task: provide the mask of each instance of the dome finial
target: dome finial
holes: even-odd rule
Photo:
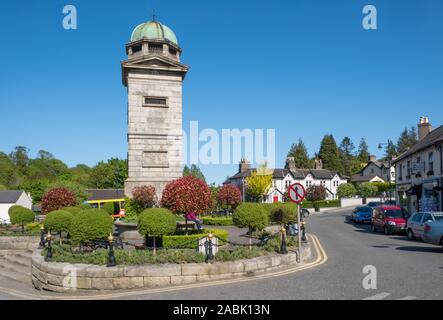
[[[153,9],[152,20],[154,22],[156,22],[156,14],[155,9]]]

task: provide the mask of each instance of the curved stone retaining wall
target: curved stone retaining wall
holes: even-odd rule
[[[202,263],[141,265],[133,266],[119,266],[108,268],[104,266],[76,264],[45,262],[40,250],[35,250],[32,257],[32,282],[37,289],[41,289],[59,292],[66,292],[78,290],[92,290],[97,291],[127,289],[152,288],[188,284],[205,281],[220,280],[253,275],[286,267],[296,265],[296,253],[290,253],[286,255],[273,255],[238,261],[209,264]],[[307,244],[302,251],[302,261],[310,260],[311,256],[311,248]]]
[[[9,236],[4,237],[0,237],[0,256],[7,255],[9,251],[15,251],[34,250],[37,248],[40,240],[39,237],[25,236],[15,236],[17,237]]]

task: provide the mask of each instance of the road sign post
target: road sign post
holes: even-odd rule
[[[297,215],[298,237],[298,249],[297,262],[299,262],[300,264],[301,258],[301,241],[302,243],[301,234],[301,204],[304,199],[305,199],[306,195],[306,191],[303,185],[299,183],[295,183],[290,186],[288,191],[288,195],[291,201],[297,204],[297,208],[298,210]]]

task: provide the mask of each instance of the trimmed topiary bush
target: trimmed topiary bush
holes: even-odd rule
[[[25,208],[21,206],[13,205],[8,211],[8,212],[10,219],[11,224],[21,225],[22,227],[22,231],[24,231],[24,226],[27,224],[35,221],[35,215],[33,211],[29,209]]]
[[[184,214],[192,212],[199,214],[207,213],[213,206],[212,199],[212,194],[208,186],[204,181],[193,176],[187,176],[170,182],[165,188],[162,195],[161,206],[166,208],[176,214]]]
[[[173,234],[176,229],[176,219],[174,215],[168,210],[163,208],[155,208],[151,209],[147,209],[140,214],[138,218],[138,229],[140,234],[146,236],[154,236],[153,241],[153,247],[154,255],[156,252],[156,236],[160,236]]]
[[[42,213],[45,214],[49,213],[49,212],[61,209],[65,207],[74,206],[77,204],[77,201],[74,193],[66,188],[53,188],[48,191],[42,198]]]
[[[271,220],[276,223],[281,224],[295,223],[297,220],[297,209],[295,205],[282,204],[280,205],[275,207],[272,211],[271,216]]]
[[[176,218],[169,210],[161,208],[145,209],[138,217],[138,228],[141,235],[159,236],[173,234],[176,229]]]
[[[143,209],[152,208],[157,202],[157,198],[156,191],[155,187],[147,185],[142,185],[144,186],[139,186],[134,188],[132,192],[133,200],[135,203]]]
[[[203,217],[202,220],[204,225],[225,226],[229,226],[233,225],[233,222],[231,217],[213,217],[209,216],[207,217]]]
[[[73,241],[77,243],[80,242],[85,242],[92,241],[98,239],[106,239],[112,231],[113,223],[113,219],[107,212],[102,209],[89,209],[81,212],[73,216],[69,233]]]
[[[268,217],[267,212],[261,204],[255,203],[244,203],[237,207],[233,215],[233,221],[236,226],[241,227],[248,227],[251,231],[254,229],[262,230],[267,226],[268,222]]]
[[[81,208],[77,207],[64,207],[66,208],[62,208],[61,210],[69,212],[73,215],[75,215],[83,211]],[[89,207],[88,209],[90,209]]]
[[[218,192],[217,197],[217,201],[220,206],[225,208],[229,208],[233,210],[241,203],[241,192],[239,188],[237,186],[229,184],[227,184],[222,186]]]
[[[73,214],[67,211],[61,210],[57,210],[51,212],[47,214],[45,219],[44,222],[45,229],[51,232],[57,233],[62,232],[69,232],[70,230],[71,225],[73,217]]]

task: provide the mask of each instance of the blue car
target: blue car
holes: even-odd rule
[[[374,209],[369,206],[360,206],[353,210],[351,217],[352,221],[355,221],[353,222],[358,223],[371,222],[372,216],[372,210]]]

